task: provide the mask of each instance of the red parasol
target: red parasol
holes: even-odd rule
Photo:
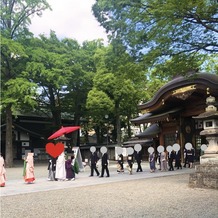
[[[80,126],[75,126],[63,127],[62,125],[62,127],[48,138],[49,140],[52,139],[57,138],[65,134],[68,134],[69,133],[77,130],[80,129]]]

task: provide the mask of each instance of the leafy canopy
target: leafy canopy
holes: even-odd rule
[[[199,65],[199,59],[204,57],[198,55],[203,55],[218,53],[218,2],[214,0],[209,1],[205,0],[194,1],[186,0],[181,1],[175,0],[122,0],[118,1],[110,0],[97,0],[93,7],[94,14],[100,23],[110,34],[112,40],[120,41],[133,56],[140,59],[146,54],[144,60],[148,66],[155,66],[152,64],[157,64],[164,63],[174,56],[186,62],[186,57],[193,56],[191,64],[192,65],[194,60]],[[200,65],[206,59],[202,59]]]

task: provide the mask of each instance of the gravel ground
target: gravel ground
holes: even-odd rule
[[[188,187],[189,174],[178,175],[155,178],[150,178],[97,185],[48,191],[1,197],[1,218],[32,218],[37,217],[44,218],[62,217],[85,218],[95,218],[102,217],[119,218],[123,217],[128,218],[138,218],[143,217],[154,218],[158,217],[181,218],[193,218],[197,217],[208,218],[214,218],[218,217],[218,209],[217,205],[218,197],[218,191],[210,189],[194,189]]]

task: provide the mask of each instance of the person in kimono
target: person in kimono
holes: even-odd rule
[[[72,156],[68,156],[68,161],[67,159],[65,163],[66,173],[66,181],[70,181],[68,180],[74,181],[75,179],[74,164],[74,155]]]
[[[101,176],[99,177],[104,177],[104,173],[106,170],[107,176],[105,177],[110,177],[109,173],[108,164],[108,154],[106,153],[105,152],[102,156],[101,162],[102,166]]]
[[[66,177],[65,159],[65,155],[63,151],[58,157],[56,163],[56,167],[55,178],[59,181],[65,181]]]
[[[0,153],[0,187],[4,187],[5,185],[6,177],[6,173],[4,159],[2,155]]]
[[[91,152],[90,160],[91,168],[91,172],[90,177],[94,176],[94,170],[96,173],[98,177],[100,174],[98,170],[96,165],[99,159],[99,158],[96,152]]]
[[[34,158],[33,160],[34,153],[28,153],[28,154],[26,158],[25,160],[24,158],[24,172],[23,174],[25,182],[27,182],[29,185],[29,183],[33,183],[35,179],[34,170]]]
[[[52,158],[49,159],[48,168],[49,171],[48,175],[48,179],[46,180],[51,181],[55,181],[56,180],[55,177],[56,166],[56,162],[57,158],[50,157]]]

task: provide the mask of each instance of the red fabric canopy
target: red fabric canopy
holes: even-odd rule
[[[62,127],[57,131],[51,135],[48,139],[50,140],[51,139],[57,138],[65,134],[68,134],[69,133],[77,130],[80,129],[80,126],[71,126],[67,127]]]

